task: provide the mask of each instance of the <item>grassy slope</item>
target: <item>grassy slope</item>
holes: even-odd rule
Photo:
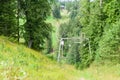
[[[80,72],[80,77],[86,78],[84,79],[86,80],[120,80],[120,64],[112,65],[114,64],[109,65],[111,64],[107,65],[104,65],[100,64],[99,65],[95,66],[97,65],[91,65],[91,67]]]
[[[9,42],[6,38],[2,37],[0,37],[0,80],[82,80],[82,78],[84,78],[83,80],[120,80],[120,64],[114,65],[98,65],[100,66],[93,65],[89,68],[79,72],[80,71],[76,71],[72,66],[67,66],[69,65],[63,66],[64,65],[59,66],[56,62],[52,61],[38,52],[35,51],[27,48],[21,45],[19,45]]]
[[[72,67],[67,65],[65,66],[60,65],[62,66],[60,66],[56,63],[52,61],[38,52],[35,51],[27,48],[21,45],[19,45],[12,43],[8,41],[7,40],[6,38],[2,37],[0,37],[0,80],[7,80],[5,79],[14,80],[77,80],[78,76],[77,78],[77,74],[78,72]]]

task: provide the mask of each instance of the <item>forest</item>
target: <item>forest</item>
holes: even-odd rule
[[[120,66],[120,0],[0,0],[0,58],[0,79],[3,80],[120,80],[120,70],[119,72]]]

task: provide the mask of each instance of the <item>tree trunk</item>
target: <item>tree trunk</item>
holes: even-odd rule
[[[102,0],[100,0],[100,7],[102,7]]]
[[[32,46],[32,44],[33,42],[31,38],[28,42],[28,47],[31,48]]]
[[[17,16],[17,26],[18,30],[17,28],[18,32],[17,30],[18,40],[18,44],[19,42],[20,37],[19,30],[19,16],[20,18],[19,14],[20,10],[20,5],[19,0],[17,0],[17,9],[18,7]]]

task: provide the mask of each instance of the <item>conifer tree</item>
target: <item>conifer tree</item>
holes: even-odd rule
[[[24,38],[25,38],[26,43],[30,49],[31,48],[38,50],[43,49],[43,45],[45,41],[44,41],[46,37],[48,40],[49,36],[49,35],[51,31],[52,30],[50,25],[45,22],[45,21],[47,17],[50,13],[50,2],[49,4],[48,0],[43,0],[45,1],[41,0],[39,1],[35,0],[37,1],[27,0],[22,0],[21,3],[23,9],[25,14],[26,22],[24,26],[25,30]]]
[[[0,7],[1,5],[0,10],[0,35],[4,35],[5,36],[17,38],[18,37],[17,34],[16,17],[16,12],[15,11],[16,9],[15,0],[1,0],[0,3]]]
[[[57,1],[53,4],[53,8],[52,13],[54,18],[59,19],[61,18],[60,8],[60,4],[59,1]]]

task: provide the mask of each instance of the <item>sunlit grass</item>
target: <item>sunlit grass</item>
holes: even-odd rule
[[[120,64],[112,65],[114,64],[109,65],[111,64],[107,65],[102,65],[101,63],[98,67],[98,65],[91,65],[90,68],[85,69],[81,71],[80,72],[80,77],[86,78],[84,79],[86,80],[120,80]]]
[[[73,67],[60,65],[60,67],[56,62],[51,60],[44,56],[39,52],[37,52],[33,50],[27,48],[22,45],[18,45],[8,41],[7,39],[8,38],[0,37],[0,80],[8,80],[6,79],[13,80],[76,80],[78,79],[77,72]]]

